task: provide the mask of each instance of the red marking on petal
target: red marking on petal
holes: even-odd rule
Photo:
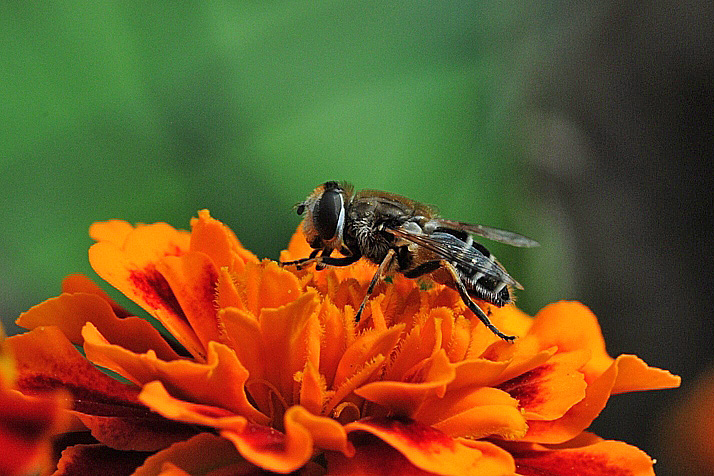
[[[543,402],[544,396],[539,390],[539,386],[533,383],[546,374],[554,367],[549,364],[545,364],[498,385],[497,388],[505,391],[514,398],[518,400],[521,407],[529,407]]]
[[[176,297],[170,287],[166,279],[157,271],[153,265],[149,265],[143,270],[131,270],[129,279],[138,292],[141,292],[146,303],[156,309],[164,308],[169,310],[173,314],[187,320]]]
[[[453,439],[444,433],[432,427],[420,424],[410,419],[404,418],[379,418],[369,419],[360,420],[368,424],[372,427],[389,432],[404,440],[409,444],[422,449],[427,450],[435,444],[442,445],[450,449],[454,448],[455,442]]]

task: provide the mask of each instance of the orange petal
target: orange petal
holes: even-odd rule
[[[437,348],[441,348],[441,327],[439,324],[437,330],[437,322],[434,318],[430,316],[422,323],[414,326],[409,333],[401,340],[400,345],[395,357],[390,364],[385,374],[385,380],[390,380],[401,381],[404,375],[412,368],[420,362],[432,356]],[[445,307],[438,309],[448,311]]]
[[[380,354],[370,360],[364,363],[348,378],[343,380],[341,384],[337,387],[329,401],[326,405],[323,413],[329,415],[335,410],[334,416],[339,419],[341,413],[334,409],[345,400],[358,388],[366,382],[370,380],[382,366],[387,358]]]
[[[421,365],[405,376],[403,381],[381,381],[369,383],[355,390],[356,394],[382,406],[397,415],[411,416],[428,396],[433,395],[443,396],[444,388],[455,378],[455,371],[451,365],[443,349],[432,357],[423,361]]]
[[[575,404],[584,398],[586,385],[583,374],[578,370],[589,360],[589,351],[579,351],[556,354],[545,363],[517,377],[501,383],[498,387],[517,399],[528,420],[553,420],[562,416]]]
[[[354,449],[347,439],[347,433],[342,425],[331,418],[316,415],[311,413],[301,406],[293,406],[286,412],[284,417],[286,428],[291,425],[299,425],[305,428],[310,434],[315,445],[326,450],[339,451],[347,455],[354,455]]]
[[[90,264],[100,276],[159,320],[166,328],[189,352],[198,357],[204,355],[205,350],[188,321],[167,281],[156,268],[157,263],[166,256],[182,255],[185,251],[177,241],[176,231],[167,226],[150,225],[138,228],[128,236],[123,248],[109,242],[101,242],[92,246],[89,251]]]
[[[218,318],[222,325],[225,331],[225,335],[230,345],[235,351],[240,361],[248,371],[252,378],[264,378],[264,368],[265,362],[263,358],[265,354],[262,336],[260,326],[255,316],[248,312],[237,308],[229,307],[219,311]]]
[[[648,366],[645,362],[636,356],[624,354],[616,358],[618,369],[617,379],[610,394],[615,394],[638,391],[679,387],[681,383],[681,378],[672,374],[668,371]]]
[[[148,321],[136,317],[118,318],[105,300],[95,294],[78,293],[74,294],[63,294],[58,297],[50,299],[21,314],[16,322],[19,326],[29,329],[33,329],[40,326],[58,326],[74,345],[83,345],[81,330],[85,323],[90,322],[99,329],[102,334],[115,343],[134,352],[145,352],[151,349],[163,360],[173,360],[179,357],[157,330]]]
[[[85,293],[94,294],[100,297],[109,303],[116,316],[120,318],[131,316],[132,314],[117,303],[101,288],[88,277],[83,274],[77,273],[68,275],[62,280],[62,292],[71,294],[76,293]]]
[[[157,263],[156,270],[160,272],[167,281],[185,316],[205,349],[210,341],[218,341],[220,336],[219,325],[217,318],[217,310],[215,305],[218,270],[209,257],[203,253],[190,251],[178,257],[169,256]]]
[[[236,307],[242,310],[246,310],[243,298],[240,294],[238,290],[231,274],[226,267],[224,267],[219,269],[219,274],[216,289],[216,307],[219,309],[230,307]]]
[[[242,270],[246,262],[258,262],[257,256],[244,248],[233,232],[221,222],[211,217],[208,210],[202,210],[198,212],[198,218],[192,219],[191,224],[192,228],[190,246],[191,251],[201,252],[209,256],[217,268],[227,267],[232,272],[238,272]]]
[[[334,378],[339,362],[347,347],[348,343],[351,339],[354,328],[354,319],[346,320],[348,316],[337,308],[332,302],[329,297],[325,297],[322,302],[318,316],[323,331],[322,342],[322,348],[320,354],[320,364],[319,371],[324,377],[328,388],[333,385]]]
[[[494,324],[505,333],[510,335],[523,336],[528,333],[534,322],[533,318],[512,304],[498,308],[492,307],[491,319]]]
[[[180,400],[171,396],[160,381],[155,381],[144,385],[139,396],[139,400],[156,412],[169,419],[221,429],[229,428],[239,432],[249,424],[246,418],[235,414],[225,409],[209,405],[192,403]]]
[[[302,229],[302,224],[300,224],[292,236],[289,242],[288,247],[286,250],[281,251],[280,258],[280,262],[296,260],[306,257],[313,251],[309,244],[308,244]]]
[[[285,473],[297,470],[306,464],[312,456],[313,450],[313,442],[325,448],[342,451],[350,455],[353,451],[347,440],[345,431],[338,423],[331,419],[312,415],[300,406],[293,406],[284,415],[285,434],[268,427],[249,424],[241,431],[227,430],[221,431],[221,436],[232,441],[241,454],[249,461],[262,468],[271,471]]]
[[[85,352],[88,358],[97,364],[113,370],[140,385],[156,380],[161,380],[171,393],[181,395],[187,399],[221,407],[263,424],[267,423],[267,418],[253,407],[248,400],[244,386],[249,374],[238,360],[233,350],[218,342],[209,342],[207,359],[204,364],[182,359],[166,362],[159,360],[154,353],[138,354],[108,343],[98,331],[90,323],[82,330],[85,337]]]
[[[142,452],[116,450],[100,444],[79,444],[65,448],[62,452],[60,460],[57,465],[57,469],[53,476],[89,475],[96,474],[127,475],[133,474],[134,470],[140,466],[150,453]]]
[[[529,429],[523,441],[558,444],[567,441],[575,437],[587,428],[602,410],[605,406],[617,377],[617,365],[615,361],[608,369],[587,386],[584,398],[568,410],[562,417],[552,421],[529,421]]]
[[[448,392],[443,398],[431,397],[425,400],[419,410],[413,417],[417,420],[440,430],[453,437],[481,438],[494,435],[509,439],[521,437],[525,434],[527,427],[525,418],[518,408],[518,402],[504,391],[491,387],[466,388]]]
[[[129,410],[123,409],[119,416],[114,416],[117,412],[112,411],[112,416],[97,414],[76,413],[77,418],[90,430],[93,437],[100,442],[109,447],[124,451],[156,451],[164,448],[178,441],[185,440],[196,433],[196,428],[162,418],[142,407],[141,411],[133,409]]]
[[[299,386],[295,379],[295,374],[303,370],[307,361],[311,361],[315,367],[319,367],[320,335],[320,327],[318,317],[318,307],[319,303],[316,292],[311,291],[304,294],[294,301],[276,309],[263,309],[260,315],[260,326],[264,345],[270,354],[270,360],[280,365],[266,365],[266,378],[277,387],[282,396],[289,402],[298,402]]]
[[[132,225],[126,221],[113,219],[115,220],[96,222],[91,225],[89,231],[90,236],[93,240],[98,242],[102,241],[106,241],[114,243],[119,246],[122,246],[126,238],[134,229]]]
[[[48,389],[67,388],[75,398],[74,410],[94,414],[96,410],[116,404],[122,408],[136,408],[145,411],[137,400],[138,390],[135,386],[123,384],[100,371],[81,355],[57,327],[40,327],[27,333],[10,337],[6,341],[11,347],[17,363],[18,377],[17,384],[19,389],[28,395]]]
[[[566,352],[574,350],[589,349],[592,353],[591,359],[583,369],[588,383],[608,369],[614,360],[607,353],[600,327],[594,314],[585,306],[578,302],[561,301],[544,307],[535,317],[529,335],[535,336],[540,344],[540,349],[546,349],[557,345],[558,352]]]
[[[410,420],[382,419],[366,419],[351,423],[346,426],[348,433],[359,432],[366,432],[372,434],[398,451],[413,465],[420,470],[440,474],[467,475],[477,475],[484,474],[481,460],[487,457],[486,453],[475,447],[469,447],[449,437],[440,431]],[[387,458],[378,460],[381,466],[389,469],[392,462],[387,451]],[[366,450],[364,446],[355,441],[356,459]],[[400,472],[386,474],[415,474],[404,472],[407,468],[401,465]],[[495,474],[506,474],[511,472],[509,467],[504,467],[502,472]],[[378,454],[384,452],[381,447],[377,454],[373,453],[372,458],[379,458]],[[364,458],[360,458],[359,463],[365,463]],[[367,440],[370,447],[374,441]],[[360,470],[359,466],[355,469]]]
[[[448,386],[447,391],[453,391],[468,386],[473,387],[477,387],[489,385],[492,386],[495,381],[504,371],[510,362],[505,361],[503,362],[495,362],[485,359],[476,359],[472,360],[465,360],[454,364],[455,375],[454,379]]]
[[[464,360],[468,351],[470,340],[470,322],[463,316],[459,316],[451,320],[444,320],[442,324],[442,331],[443,337],[446,347],[447,353],[451,362],[460,362]],[[444,327],[449,326],[448,332]]]
[[[324,379],[322,379],[317,369],[312,362],[308,360],[303,371],[300,376],[300,391],[299,404],[310,412],[316,414],[320,414],[326,397],[326,389]]]
[[[637,448],[618,441],[601,441],[588,446],[578,448],[532,451],[515,454],[517,474],[525,476],[539,476],[545,474],[555,476],[568,476],[576,474],[586,476],[604,475],[625,476],[654,476],[653,461],[650,457]]]
[[[255,467],[246,461],[238,452],[232,442],[211,433],[204,432],[196,435],[188,440],[176,443],[157,453],[148,457],[142,465],[134,471],[133,476],[153,476],[166,473],[161,470],[167,462],[191,475],[204,475],[216,470],[225,470],[229,468],[235,474],[245,474]]]
[[[238,291],[246,298],[246,308],[257,317],[263,308],[277,308],[295,300],[302,294],[299,280],[295,275],[279,266],[276,262],[266,260],[261,263],[247,263],[243,273],[236,275]]]
[[[338,365],[336,372],[333,386],[338,386],[357,371],[366,363],[378,355],[389,356],[399,340],[400,335],[404,328],[404,324],[399,324],[381,332],[370,330],[366,331],[355,340],[345,351]]]

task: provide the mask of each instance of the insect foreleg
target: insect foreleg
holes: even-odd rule
[[[500,338],[509,342],[513,342],[516,338],[516,336],[507,335],[503,333],[491,323],[490,319],[484,312],[470,297],[465,286],[459,276],[458,272],[452,263],[442,260],[442,266],[448,270],[463,301],[467,306],[479,319],[487,328]]]
[[[371,281],[368,288],[365,296],[355,317],[355,321],[359,322],[362,313],[377,283],[381,277],[390,266],[393,259],[395,255],[394,249],[389,249],[385,257],[380,264]]]
[[[280,266],[296,266],[299,270],[304,266],[309,264],[317,260],[316,256],[320,250],[316,249],[310,253],[309,257],[297,260],[284,262],[279,262]]]

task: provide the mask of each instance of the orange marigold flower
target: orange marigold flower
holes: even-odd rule
[[[89,233],[98,242],[89,249],[90,263],[99,276],[134,301],[162,325],[171,338],[140,318],[131,316],[87,278],[76,274],[63,281],[63,293],[21,314],[18,324],[32,331],[9,339],[19,362],[18,386],[25,392],[64,387],[74,396],[73,415],[90,430],[96,444],[70,446],[62,455],[59,468],[97,464],[136,469],[134,474],[245,474],[260,470],[314,474],[443,474],[466,475],[654,474],[652,460],[638,449],[621,442],[605,441],[585,431],[612,394],[679,386],[679,377],[649,366],[633,355],[608,356],[596,318],[585,306],[570,301],[551,304],[532,318],[512,306],[492,310],[492,320],[503,331],[520,337],[512,344],[499,340],[466,309],[456,292],[439,284],[423,290],[418,282],[399,275],[378,285],[358,325],[353,318],[375,269],[368,262],[320,271],[284,269],[245,250],[233,233],[204,210],[192,222],[192,232],[178,231],[163,223],[133,226],[119,220],[93,224]],[[281,260],[304,257],[309,252],[299,229]],[[108,369],[124,379],[119,381],[96,368]],[[82,346],[85,358],[73,346]]]

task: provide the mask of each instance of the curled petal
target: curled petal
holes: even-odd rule
[[[400,453],[414,466],[423,472],[446,475],[482,475],[483,464],[489,455],[476,447],[467,446],[439,431],[411,420],[381,419],[366,419],[351,423],[346,426],[348,433],[365,432],[373,435]],[[371,452],[373,458],[390,471],[385,474],[422,474],[418,472],[408,472],[408,467],[403,462],[394,462],[389,452],[379,444],[375,448],[373,440],[368,440],[365,446],[355,440],[356,456],[359,466],[355,467],[359,474],[371,474],[360,467],[375,468],[364,459],[363,454]],[[509,474],[513,463],[507,464],[496,474]],[[336,464],[341,465],[350,463],[341,457]],[[503,454],[499,451],[499,460],[503,461]],[[391,470],[393,461],[397,467]],[[494,454],[499,450],[494,450]]]
[[[142,408],[137,399],[138,390],[135,386],[123,384],[98,370],[78,352],[57,327],[39,327],[29,332],[8,338],[6,341],[11,347],[16,360],[18,372],[17,386],[24,393],[28,394],[60,388],[65,388],[71,392],[75,400],[74,410],[85,413],[102,413],[104,409],[115,405],[117,409]]]
[[[82,328],[87,322],[91,323],[104,335],[113,342],[135,352],[145,352],[152,349],[161,359],[170,360],[179,358],[175,351],[171,348],[162,336],[148,321],[135,317],[129,317],[122,319],[116,316],[111,307],[107,302],[96,294],[78,293],[74,294],[63,294],[35,306],[20,315],[16,322],[19,326],[29,329],[33,329],[40,326],[57,326],[74,345],[82,345],[84,341],[81,332]]]
[[[509,364],[507,361],[497,362],[485,359],[474,359],[461,361],[453,365],[455,372],[454,380],[448,386],[447,391],[452,391],[469,386],[474,387],[487,386],[493,386],[496,380],[504,371]]]
[[[183,422],[223,429],[228,428],[238,432],[242,430],[249,424],[246,418],[219,407],[192,403],[180,400],[169,395],[162,383],[157,380],[144,385],[139,396],[139,400],[156,412],[167,418]]]
[[[300,425],[306,429],[310,434],[315,445],[323,449],[335,451],[339,451],[349,456],[354,455],[354,449],[347,439],[347,433],[342,425],[333,419],[321,416],[314,415],[301,406],[292,406],[286,413],[284,418],[286,423],[286,428],[293,424]]]
[[[338,451],[348,454],[353,454],[353,450],[347,439],[345,429],[332,419],[312,415],[303,408],[298,406],[293,406],[284,415],[285,434],[268,427],[249,424],[241,431],[227,430],[220,431],[222,436],[233,442],[238,450],[247,460],[264,469],[275,472],[286,473],[297,470],[308,462],[313,452],[313,443],[325,448]]]
[[[312,362],[308,360],[305,365],[305,369],[300,375],[300,391],[299,402],[302,407],[315,414],[320,414],[326,397],[326,388],[324,380],[320,375],[317,369]]]
[[[258,411],[249,403],[244,386],[249,374],[238,360],[234,351],[225,345],[217,342],[209,342],[207,359],[205,364],[182,359],[166,362],[159,359],[154,353],[138,354],[108,343],[98,331],[90,323],[82,330],[85,337],[85,351],[87,358],[97,364],[111,369],[140,385],[156,380],[161,380],[170,391],[187,399],[221,407],[260,423],[267,424],[267,417]]]

